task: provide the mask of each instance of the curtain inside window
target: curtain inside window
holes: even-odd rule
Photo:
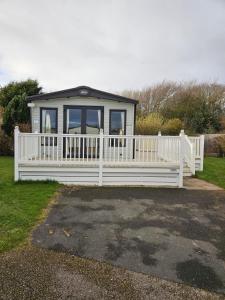
[[[45,133],[51,133],[51,116],[49,112],[50,111],[46,111],[45,122]]]
[[[100,130],[101,126],[101,110],[98,110],[98,127]]]
[[[124,135],[125,129],[125,116],[124,112],[121,112],[121,129],[120,134],[123,135]]]

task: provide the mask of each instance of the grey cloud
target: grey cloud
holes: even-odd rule
[[[225,79],[225,1],[219,0],[103,0],[41,0],[37,1],[31,0],[0,0],[0,85],[12,80],[19,80],[29,77],[38,79],[46,91],[72,87],[81,84],[89,85],[97,88],[115,91],[130,88],[140,88],[164,80],[191,80],[208,81],[217,80],[224,83]]]

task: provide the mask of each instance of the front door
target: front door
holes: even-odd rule
[[[64,133],[69,134],[80,134],[84,135],[86,134],[89,136],[93,134],[99,134],[101,128],[103,128],[103,119],[104,109],[103,107],[89,106],[64,106]],[[95,153],[95,157],[98,157],[99,151],[95,151],[99,148],[97,144],[95,139],[80,138],[82,139],[76,138],[73,144],[69,146],[69,151],[65,151],[65,147],[68,147],[68,143],[65,139],[64,145],[64,153],[67,152],[66,156],[70,155],[77,157],[89,157],[91,153]]]

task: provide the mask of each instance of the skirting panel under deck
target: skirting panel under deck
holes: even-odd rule
[[[19,165],[19,180],[53,180],[64,184],[87,185],[123,185],[127,186],[131,185],[156,186],[179,186],[179,166],[172,166],[132,167],[103,167],[101,176],[99,166],[76,166],[78,167],[70,166],[48,166],[26,165]]]

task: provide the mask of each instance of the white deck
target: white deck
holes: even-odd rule
[[[179,136],[117,136],[103,135],[102,131],[99,135],[76,135],[21,133],[16,128],[15,133],[15,180],[54,180],[67,184],[90,185],[143,185],[166,186],[177,186],[182,187],[183,183],[184,167],[189,170],[191,175],[195,173],[196,167],[202,170],[203,164],[203,153],[204,137],[189,138],[182,134]]]

